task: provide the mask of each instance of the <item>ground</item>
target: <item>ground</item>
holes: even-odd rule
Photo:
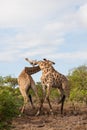
[[[72,104],[68,104],[66,103],[64,107],[64,113],[62,116],[60,113],[60,107],[59,105],[55,103],[54,102],[53,107],[54,115],[50,114],[48,105],[47,104],[46,102],[44,105],[43,111],[40,116],[35,116],[35,114],[37,110],[32,110],[31,107],[27,110],[26,110],[24,115],[21,116],[14,119],[13,118],[11,130],[87,130],[87,106],[82,104],[75,104],[75,106],[70,105]]]

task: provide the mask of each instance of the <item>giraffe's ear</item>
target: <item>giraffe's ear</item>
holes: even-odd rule
[[[47,61],[47,59],[45,58],[42,60]]]
[[[25,58],[26,61],[28,61],[28,58]]]
[[[54,64],[55,64],[55,62],[51,62]]]

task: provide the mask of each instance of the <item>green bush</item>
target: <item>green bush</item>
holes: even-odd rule
[[[83,102],[87,104],[87,91],[78,89],[79,88],[75,88],[71,90],[70,97],[69,96],[70,101],[72,101]]]
[[[8,121],[9,123],[11,119],[16,116],[20,113],[19,109],[23,102],[22,97],[20,94],[18,89],[14,89],[10,87],[0,87],[0,128],[1,130],[5,128],[8,129],[9,125]]]
[[[7,90],[2,91],[4,90],[2,90],[0,93],[0,120],[6,120],[13,117],[14,116],[18,113],[17,109],[18,105],[16,102],[16,100],[14,96],[13,97],[12,93]]]
[[[71,90],[70,94],[70,98],[68,98],[72,101],[83,102],[87,104],[87,66],[83,65],[78,67],[73,69],[68,75],[69,82]]]

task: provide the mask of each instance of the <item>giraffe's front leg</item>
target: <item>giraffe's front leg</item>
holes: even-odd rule
[[[43,105],[46,95],[46,89],[44,85],[42,85],[42,97],[39,108],[37,112],[36,116],[40,115],[41,111],[43,107]]]
[[[47,100],[49,105],[51,114],[53,114],[53,111],[52,106],[50,102],[49,95],[50,97],[50,92],[51,86],[49,85],[48,84],[47,89],[46,100]]]

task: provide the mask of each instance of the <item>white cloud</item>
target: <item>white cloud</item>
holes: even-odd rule
[[[12,39],[8,38],[10,39],[5,39],[5,43],[1,52],[0,53],[0,61],[11,61],[15,60],[19,58],[23,58],[28,57],[33,58],[38,57],[43,58],[43,57],[55,59],[59,59],[72,60],[80,60],[84,59],[82,60],[87,60],[87,52],[85,51],[78,51],[78,50],[74,52],[68,52],[70,50],[67,50],[67,52],[59,52],[58,51],[61,46],[64,45],[64,39],[61,38],[61,37],[54,39],[47,39],[45,40],[42,36],[41,39],[36,39],[36,37],[32,39],[28,38],[28,34],[27,36],[25,35],[19,35],[21,36],[17,35],[19,36],[13,37]]]
[[[14,50],[5,50],[7,51],[0,52],[0,61],[3,62],[10,62],[16,60],[17,56],[18,58],[18,52],[20,51]]]
[[[12,36],[10,34],[6,37],[1,38],[1,42],[3,45],[3,49],[2,47],[3,52],[0,52],[0,60],[1,62],[4,58],[9,61],[13,60],[13,58],[17,57],[17,58],[29,56],[34,57],[37,55],[41,57],[45,56],[57,58],[61,58],[68,59],[72,58],[79,59],[83,56],[86,55],[86,52],[82,53],[78,52],[68,53],[58,53],[60,46],[64,44],[65,39],[65,35],[70,32],[71,32],[76,29],[82,24],[84,27],[87,26],[87,2],[80,0],[60,0],[62,1],[56,0],[51,1],[49,0],[11,0],[0,0],[0,28],[11,27],[16,27],[16,29],[17,29],[24,26],[24,30],[20,31],[19,29],[16,34]],[[75,6],[78,4],[79,7],[77,9],[73,9],[73,6]],[[6,55],[8,58],[6,59]]]
[[[85,50],[84,52],[82,51],[83,52],[77,51],[75,52],[69,52],[57,53],[53,55],[52,53],[52,55],[48,55],[48,58],[50,58],[50,57],[54,59],[58,59],[71,60],[71,61],[74,60],[74,61],[79,60],[87,60],[87,52]]]
[[[62,13],[67,13],[68,11],[68,14],[70,10],[68,10],[68,8],[76,5],[77,4],[85,3],[86,0],[60,0],[62,1],[58,0],[28,0],[0,0],[0,27],[21,27],[26,26],[33,23],[37,21],[38,22],[45,19],[45,20],[51,17],[51,16],[56,18],[59,19],[60,19],[61,15],[63,15],[60,13],[64,12]],[[65,15],[67,14],[63,14]],[[57,18],[58,16],[59,18]]]
[[[56,34],[60,36],[63,36],[66,32],[69,32],[73,28],[72,22],[69,21],[69,22],[66,21],[64,22],[64,21],[61,21],[59,22],[59,21],[57,22],[50,23],[48,24],[45,29],[46,29],[46,31],[48,31],[48,34],[49,32],[53,34]],[[70,22],[70,23],[69,22]]]
[[[6,37],[5,40],[3,36],[1,43],[3,42],[3,45],[1,49],[0,56],[1,54],[0,59],[0,61],[5,61],[6,59],[6,63],[8,61],[13,61],[13,59],[16,60],[16,58],[23,58],[27,56],[31,57],[40,56],[38,57],[43,57],[49,54],[51,54],[55,53],[55,51],[59,49],[59,47],[63,44],[64,40],[65,39],[59,38],[48,38],[44,39],[44,35],[41,35],[41,37],[37,37],[39,36],[37,35],[34,37],[31,36],[30,38],[28,33],[23,34],[25,33],[21,34],[17,34],[15,37],[15,35],[10,38],[11,37]],[[8,58],[6,58],[6,53],[7,55]]]
[[[79,26],[86,27],[87,27],[87,3],[83,5],[79,8],[79,9],[77,13],[78,23],[81,25]]]
[[[56,12],[54,11],[58,8],[57,7],[59,8],[60,2],[59,5],[57,0],[52,1],[46,0],[41,0],[43,1],[37,0],[38,1],[34,0],[10,0],[6,1],[8,0],[4,0],[0,2],[0,26],[2,27],[6,26],[4,27],[13,27],[18,26],[16,27],[22,26],[27,24],[27,25],[31,22],[35,20],[37,21],[37,20],[47,16],[53,12]]]
[[[78,4],[79,5],[75,8],[77,9],[72,9],[73,10],[67,9],[66,10],[66,11],[62,13],[61,12],[61,16],[55,20],[51,21],[46,25],[44,29],[46,30],[44,31],[46,31],[51,34],[51,33],[54,34],[58,34],[59,36],[63,36],[67,33],[75,31],[81,29],[85,29],[83,28],[87,29],[86,26],[87,28],[87,2],[82,2],[84,3],[80,5]],[[74,6],[72,4],[71,8]]]

